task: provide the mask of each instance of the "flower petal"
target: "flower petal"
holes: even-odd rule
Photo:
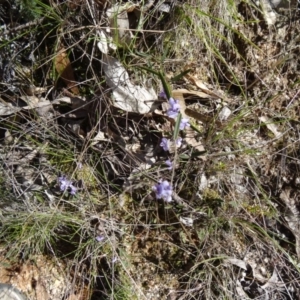
[[[175,144],[176,142],[176,145],[178,148],[181,147],[182,143],[182,139],[180,136],[178,139],[177,137]]]
[[[168,167],[169,171],[170,170],[173,168],[173,164],[172,163],[169,159],[165,161],[165,163]]]
[[[159,97],[167,99],[167,96],[164,90],[162,90],[158,95]]]
[[[169,140],[166,138],[162,138],[160,145],[164,150],[165,151],[169,151]]]
[[[154,188],[152,189],[156,191],[156,198],[158,199],[162,199],[167,202],[171,202],[172,200],[172,187],[170,183],[168,181],[164,180],[164,181],[157,183]]]
[[[190,126],[189,121],[189,119],[187,118],[182,118],[180,123],[179,128],[180,130],[184,130],[185,128]]]

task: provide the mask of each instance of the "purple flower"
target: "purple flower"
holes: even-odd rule
[[[74,185],[70,184],[69,186],[70,190],[70,194],[73,195],[75,195],[77,191],[77,189]]]
[[[183,138],[179,137],[177,138],[175,143],[178,148],[181,147],[182,143],[182,139]]]
[[[68,180],[64,174],[63,176],[59,177],[58,178],[59,183],[60,185],[60,189],[61,191],[65,191],[70,190],[70,194],[73,195],[75,195],[77,191],[77,189],[72,183],[72,181]]]
[[[180,123],[179,128],[180,130],[184,130],[185,128],[190,126],[189,121],[189,119],[187,118],[182,118]]]
[[[178,102],[179,102],[179,101],[172,98],[169,99],[169,103],[170,105],[172,110],[178,110],[179,112],[180,106]]]
[[[157,95],[161,98],[163,98],[167,99],[167,96],[164,90],[163,90]]]
[[[60,182],[60,187],[61,191],[64,191],[67,187],[68,183],[68,179],[67,181],[66,176],[62,175],[64,176],[58,177],[59,184]]]
[[[168,202],[168,203],[172,201],[172,187],[170,183],[168,181],[164,180],[165,181],[161,181],[154,186],[153,185],[153,190],[154,190],[156,194],[156,198],[158,199],[162,199],[166,202]]]
[[[166,112],[169,117],[175,119],[180,111],[180,106],[178,102],[178,100],[173,100],[175,99],[171,98],[169,100],[170,108],[166,111],[168,112]]]
[[[96,240],[99,242],[103,242],[105,238],[105,236],[103,235],[98,235],[97,237],[96,235]]]
[[[166,166],[167,165],[169,170],[172,170],[173,166],[172,162],[168,159],[168,160],[165,161]]]
[[[161,140],[160,146],[165,150],[163,151],[168,151],[169,149],[170,143],[169,145],[170,141],[170,140],[166,138],[162,138],[162,142]]]

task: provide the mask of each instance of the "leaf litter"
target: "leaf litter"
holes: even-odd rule
[[[297,132],[299,126],[297,113],[290,118],[285,109],[296,102],[297,92],[291,90],[288,97],[278,92],[274,101],[269,97],[274,83],[266,70],[252,72],[257,58],[268,59],[256,49],[244,49],[252,63],[239,61],[243,54],[229,53],[241,64],[233,67],[240,82],[240,87],[225,69],[220,70],[224,92],[219,88],[208,88],[207,80],[199,80],[202,72],[185,77],[195,87],[175,83],[171,96],[179,102],[181,118],[190,120],[191,127],[181,127],[178,120],[168,116],[168,102],[160,103],[153,84],[135,84],[120,59],[115,59],[113,51],[126,47],[132,40],[130,14],[139,10],[135,4],[129,9],[118,4],[111,8],[109,25],[114,21],[119,28],[112,31],[95,30],[101,40],[94,43],[103,54],[101,62],[106,83],[102,87],[99,71],[93,73],[97,78],[97,88],[86,87],[79,79],[81,70],[66,50],[68,41],[67,37],[60,52],[54,51],[54,66],[64,85],[74,94],[62,97],[59,86],[55,87],[54,97],[49,97],[50,92],[41,96],[20,96],[26,106],[6,95],[1,103],[0,114],[8,126],[5,130],[1,155],[7,180],[4,185],[12,186],[20,199],[18,210],[27,209],[41,213],[55,207],[60,214],[69,210],[86,221],[79,236],[86,242],[92,238],[101,251],[91,248],[82,261],[87,260],[108,277],[115,274],[122,283],[116,287],[122,290],[129,280],[140,299],[164,299],[170,295],[174,299],[187,299],[198,296],[202,299],[217,299],[235,292],[242,297],[268,297],[275,300],[285,294],[298,295],[298,277],[295,259],[299,259],[297,225],[298,211],[296,203],[299,196],[292,186],[300,186],[297,182],[299,168],[295,154],[298,145]],[[16,264],[22,274],[32,272],[32,276],[22,276],[19,287],[30,294],[34,293],[28,282],[35,281],[36,294],[42,299],[56,299],[51,290],[56,283],[61,287],[56,296],[68,299],[89,299],[86,293],[66,291],[67,282],[63,278],[59,284],[52,279],[57,275],[50,275],[48,282],[41,282],[42,272],[34,270],[25,260]],[[91,172],[85,178],[92,177],[93,185],[87,180],[85,194],[73,184],[77,173],[77,156],[88,161]],[[239,7],[240,16],[259,16],[259,12],[244,1]],[[162,138],[172,139],[175,144],[174,136],[179,137],[181,146],[170,151],[161,147]],[[57,182],[57,178],[68,180],[65,185],[66,189],[72,184],[75,193],[63,193]],[[150,188],[163,182],[166,190],[164,195],[155,195]],[[290,213],[279,217],[275,204],[278,200]],[[98,283],[95,289],[107,295],[111,292],[108,285]],[[242,34],[250,34],[255,39],[254,29],[240,23]],[[237,92],[244,82],[248,87],[246,100]],[[16,206],[8,206],[2,210],[7,222],[10,210],[16,213]],[[51,205],[36,191],[46,188]],[[94,97],[77,96],[86,89],[93,89]],[[141,11],[141,21],[153,6],[152,0],[146,9]],[[59,157],[60,150],[67,152],[69,147],[73,150],[69,157]],[[106,194],[104,200],[94,192],[101,188]],[[72,279],[74,284],[83,273],[86,277],[89,272],[84,270]],[[43,270],[50,265],[44,260],[37,268]],[[281,228],[280,217],[284,218],[289,228]],[[63,261],[79,265],[80,259],[76,261],[70,258]],[[241,53],[239,37],[232,37]],[[103,221],[86,220],[92,214]],[[158,14],[169,14],[169,10],[158,9]],[[273,47],[271,41],[262,37],[269,48]],[[98,261],[94,261],[89,253],[97,253]],[[286,65],[292,75],[296,72],[291,65]],[[268,26],[278,21],[265,19]],[[267,34],[263,24],[258,30]],[[225,281],[219,291],[215,286]],[[48,128],[57,133],[54,139]],[[221,60],[213,66],[218,70]],[[35,146],[37,141],[46,147]],[[58,225],[59,234],[65,231]],[[83,284],[80,288],[84,291],[88,288]],[[54,259],[61,261],[57,252]],[[53,255],[52,243],[48,249]],[[45,128],[36,125],[44,122]],[[236,267],[244,271],[234,272]],[[18,131],[30,134],[19,135]],[[194,149],[199,153],[193,157]],[[236,101],[228,101],[229,96]],[[270,237],[280,244],[273,243]],[[214,272],[213,276],[204,276]],[[135,28],[139,30],[140,22]]]
[[[157,95],[152,87],[148,88],[141,86],[132,84],[130,80],[127,72],[118,60],[108,55],[103,54],[103,67],[106,77],[106,81],[108,85],[109,85],[113,92],[113,97],[114,105],[119,108],[125,111],[129,112],[133,112],[141,114],[145,114],[151,112],[149,111],[154,110],[153,105],[157,99]]]

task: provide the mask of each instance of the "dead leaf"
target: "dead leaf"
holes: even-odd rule
[[[163,3],[158,7],[158,11],[165,13],[170,13],[171,8],[170,4]]]
[[[91,145],[93,145],[93,146],[97,144],[102,141],[109,141],[109,139],[105,137],[105,133],[102,131],[98,131],[97,135],[94,138],[90,139],[92,138],[88,139],[91,141]]]
[[[259,120],[266,125],[267,128],[273,133],[276,138],[278,138],[282,135],[281,132],[279,132],[276,126],[271,120],[264,116],[260,116],[262,117],[259,117]]]
[[[38,103],[37,107],[35,107],[35,112],[41,117],[43,117],[47,119],[51,119],[52,118],[54,114],[54,110],[52,104],[49,100],[45,100]]]
[[[208,188],[208,180],[205,174],[203,173],[200,178],[200,182],[198,188],[198,190],[202,192],[203,191],[207,188]]]
[[[192,218],[188,217],[184,217],[180,216],[179,219],[179,221],[183,224],[188,227],[193,227],[194,220]]]
[[[1,103],[0,101],[0,116],[5,116],[13,114],[18,112],[22,109],[20,107],[16,107],[11,105],[12,104],[6,103]]]
[[[80,97],[61,97],[56,99],[51,103],[56,104],[71,104],[71,108],[72,110],[80,108],[85,105],[86,105],[86,101]]]
[[[280,1],[275,1],[261,0],[260,2],[266,23],[270,26],[275,24],[277,19],[276,15],[277,14],[273,11],[271,2],[282,2]]]
[[[247,266],[245,261],[235,258],[228,258],[224,260],[225,263],[229,263],[245,270],[247,270]]]
[[[202,143],[197,141],[194,136],[195,134],[194,130],[190,127],[188,127],[184,130],[186,131],[186,136],[185,140],[187,144],[191,146],[195,149],[200,152],[205,152],[205,149]],[[205,156],[201,156],[202,161],[203,160],[206,160],[206,158]]]
[[[201,90],[201,91],[210,96],[217,99],[222,99],[223,97],[218,93],[214,91],[212,91],[200,80],[195,78],[194,76],[188,74],[184,76],[186,77],[186,78]]]
[[[265,284],[261,286],[263,289],[267,289],[271,290],[278,289],[283,289],[287,286],[286,285],[281,279],[280,280],[278,274],[275,268],[271,277]]]
[[[138,113],[143,114],[150,112],[154,103],[157,98],[156,93],[152,87],[147,89],[144,87],[132,84],[130,80],[127,72],[121,63],[116,59],[108,55],[103,54],[103,67],[106,78],[107,84],[113,89],[114,105],[115,106],[125,111]]]
[[[136,7],[136,5],[131,3],[128,3],[124,5],[117,4],[107,10],[107,15],[110,21],[110,25],[112,29],[112,34],[113,42],[117,45],[128,45],[133,37],[133,35],[131,31],[130,30],[128,16],[127,12],[129,12],[133,11]]]
[[[192,91],[185,89],[177,89],[171,92],[173,93],[177,93],[186,94],[199,97],[202,98],[210,98],[210,95],[206,94],[208,93],[204,93],[199,91]]]
[[[68,89],[70,89],[74,95],[78,95],[79,94],[79,90],[77,86],[76,87],[76,82],[74,74],[66,49],[61,45],[58,48],[58,52],[54,59],[54,63],[56,71],[59,73],[60,78],[62,78],[66,84]]]
[[[236,299],[238,300],[245,300],[250,299],[247,294],[246,294],[240,281],[238,279],[236,282],[236,292],[239,297],[239,298]]]
[[[228,119],[231,114],[231,110],[226,106],[224,106],[219,113],[219,119],[220,121],[224,121]]]
[[[28,104],[27,105],[31,107],[35,107],[40,101],[40,97],[39,99],[38,97],[34,95],[31,96],[25,95],[21,96],[20,99],[24,101],[24,102]]]
[[[207,86],[203,83],[204,82],[200,80],[195,78],[195,77],[189,74],[186,74],[185,77],[195,85],[199,88],[199,89],[208,91],[209,90]]]
[[[13,135],[12,134],[9,130],[6,129],[5,131],[3,140],[4,144],[8,145],[13,143],[14,139]]]
[[[98,38],[99,40],[97,44],[98,48],[102,53],[107,54],[108,54],[108,45],[110,41],[110,39],[103,30],[98,30],[97,32]]]
[[[221,122],[217,120],[213,117],[208,116],[195,111],[188,108],[185,109],[185,114],[190,117],[194,117],[193,118],[202,122],[205,124],[210,124],[214,123],[218,126],[221,127],[223,126],[222,122]]]
[[[37,87],[31,84],[28,86],[26,86],[22,88],[22,91],[24,91],[24,94],[28,96],[40,95],[40,94],[48,92],[47,91],[47,89],[43,87]]]

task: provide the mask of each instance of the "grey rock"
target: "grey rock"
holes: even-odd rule
[[[0,282],[0,299],[3,300],[27,300],[27,299],[24,295],[11,285],[9,284],[1,284]]]

